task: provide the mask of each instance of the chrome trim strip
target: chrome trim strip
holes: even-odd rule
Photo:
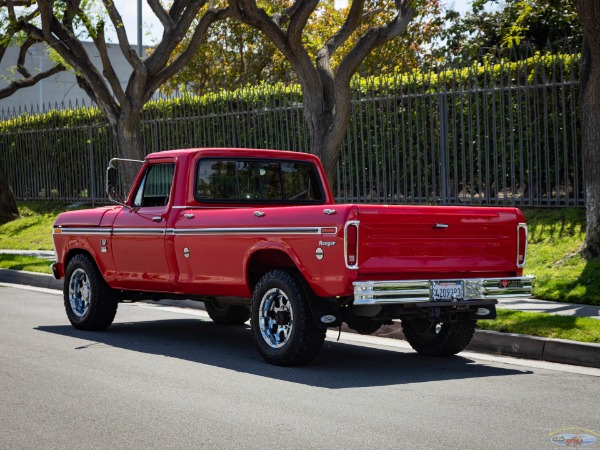
[[[53,230],[53,234],[78,235],[111,235],[111,228],[95,227],[80,228],[60,227],[55,227]],[[55,233],[57,229],[61,230],[60,233]]]
[[[153,236],[158,235],[162,235],[166,234],[165,228],[113,228],[112,233],[114,235],[149,235]]]
[[[267,234],[271,235],[290,234],[335,236],[338,232],[338,227],[326,226],[320,227],[276,227],[212,228],[185,228],[181,229],[169,228],[112,228],[114,229],[93,227],[85,228],[57,228],[61,230],[60,234],[77,235],[153,235],[198,235],[231,234],[259,234],[263,235]],[[324,229],[333,230],[325,233]]]
[[[354,290],[354,305],[387,304],[400,304],[426,302],[432,301],[430,297],[430,287],[431,281],[445,281],[441,280],[402,280],[380,281],[367,281],[353,282]],[[519,298],[531,297],[535,279],[532,275],[522,277],[490,278],[462,279],[464,286],[464,301],[484,299]],[[503,281],[507,281],[507,287],[500,286]],[[454,302],[443,302],[450,305]],[[451,281],[459,279],[449,279],[446,281]],[[511,282],[515,285],[510,286]]]
[[[259,234],[263,235],[267,234],[271,235],[290,234],[299,234],[303,235],[307,234],[312,235],[337,235],[338,227],[269,227],[219,228],[170,228],[166,230],[167,234],[176,236],[181,235],[203,235],[226,234]],[[328,233],[324,233],[323,228],[333,228],[336,232]]]

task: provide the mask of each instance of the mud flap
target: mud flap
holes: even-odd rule
[[[338,327],[342,322],[342,313],[338,301],[334,298],[320,298],[313,295],[308,295],[310,309],[312,313],[315,324],[318,328]]]
[[[477,310],[472,313],[472,319],[480,320],[483,319],[495,319],[497,316],[496,309],[496,305],[486,305],[484,306],[479,306]]]

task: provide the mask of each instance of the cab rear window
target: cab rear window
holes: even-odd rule
[[[213,159],[202,159],[198,162],[196,180],[196,200],[206,202],[292,203],[322,203],[325,199],[315,166],[311,163],[292,161]]]

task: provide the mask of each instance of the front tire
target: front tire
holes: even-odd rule
[[[112,324],[118,307],[118,298],[102,277],[94,261],[90,256],[83,254],[76,254],[69,262],[65,274],[65,279],[63,291],[64,303],[68,319],[75,328],[82,330],[95,331],[104,330]]]
[[[251,327],[257,348],[262,357],[268,362],[275,365],[288,366],[305,364],[313,360],[319,354],[324,342],[326,330],[317,328],[310,312],[306,295],[300,284],[292,274],[282,270],[273,270],[262,277],[254,291],[252,301],[252,316]]]
[[[471,340],[474,335],[476,320],[463,320],[453,323],[443,323],[427,319],[410,319],[408,320],[402,320],[402,329],[407,340],[412,347],[420,354],[427,356],[452,356],[464,350]]]
[[[218,324],[225,325],[242,325],[250,319],[250,310],[246,307],[238,305],[230,305],[214,300],[207,300],[204,304],[207,312],[212,321]]]

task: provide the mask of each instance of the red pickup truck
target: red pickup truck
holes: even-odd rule
[[[259,352],[268,362],[280,365],[304,364],[315,358],[323,345],[326,329],[346,324],[360,333],[369,334],[399,318],[407,340],[420,354],[438,356],[453,355],[463,350],[472,338],[477,319],[495,319],[497,298],[530,296],[534,279],[523,275],[527,243],[527,229],[523,215],[517,208],[335,204],[319,160],[313,155],[285,151],[212,148],[166,151],[147,155],[125,202],[115,193],[114,159],[107,170],[108,196],[120,205],[62,213],[52,228],[57,260],[52,269],[56,278],[64,278],[64,302],[69,321],[80,330],[105,330],[114,320],[119,300],[191,298],[203,301],[213,322],[239,326],[251,318],[251,329]]]

